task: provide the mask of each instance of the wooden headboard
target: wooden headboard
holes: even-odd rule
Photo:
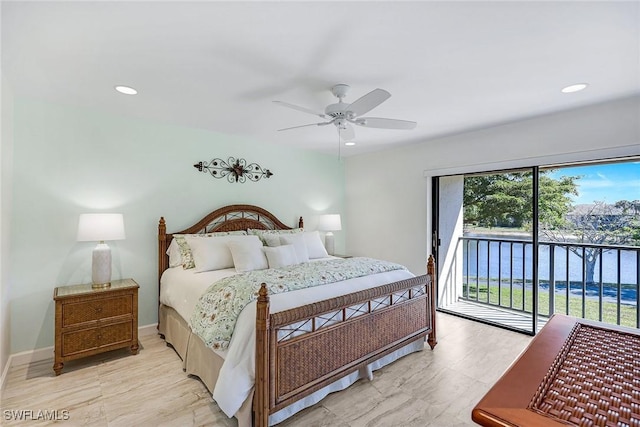
[[[203,234],[215,232],[245,230],[250,229],[269,229],[282,230],[293,229],[283,223],[274,215],[265,209],[251,205],[230,205],[217,209],[210,213],[193,225],[183,230],[172,233],[167,233],[165,219],[161,216],[158,227],[159,259],[158,266],[158,283],[163,272],[169,267],[169,258],[166,252],[173,238],[173,234]],[[299,217],[298,228],[303,228],[303,218]]]

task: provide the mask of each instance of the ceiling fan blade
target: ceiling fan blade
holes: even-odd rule
[[[317,112],[307,108],[281,101],[272,101],[272,102],[282,106],[286,107],[303,112],[315,115],[322,118],[328,118],[325,114]]]
[[[278,129],[278,131],[282,131],[294,129],[299,128],[315,126],[322,126],[330,124],[332,122],[321,122],[319,123],[315,123],[302,125],[291,127],[280,129]]]
[[[355,132],[353,126],[352,126],[348,123],[344,125],[344,128],[338,127],[338,130],[340,138],[344,141],[349,141],[355,139]]]
[[[385,90],[377,88],[353,102],[349,106],[347,110],[353,112],[357,116],[364,114],[376,107],[389,98],[391,94]]]
[[[352,122],[360,126],[373,128],[392,129],[404,129],[408,130],[416,128],[417,123],[413,121],[409,121],[393,119],[382,118],[368,117],[361,117],[356,120]]]

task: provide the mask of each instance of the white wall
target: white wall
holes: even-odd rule
[[[10,279],[13,286],[11,298],[11,353],[53,346],[54,313],[53,292],[55,286],[91,282],[91,252],[96,243],[75,241],[79,214],[86,212],[119,212],[124,213],[126,240],[110,242],[114,261],[113,278],[132,277],[140,284],[140,326],[157,322],[157,224],[161,215],[166,218],[168,231],[177,231],[191,225],[213,209],[234,203],[256,204],[267,209],[293,227],[301,215],[305,217],[307,228],[313,229],[318,213],[344,213],[344,166],[336,157],[278,147],[201,130],[182,128],[15,97],[15,107],[12,230]],[[270,169],[275,175],[257,182],[231,183],[197,171],[192,165],[200,161],[229,156],[240,157]],[[344,238],[336,235],[337,250],[344,250]]]
[[[383,258],[406,264],[417,275],[425,272],[424,264],[431,244],[429,235],[431,216],[431,176],[569,161],[640,154],[640,97],[636,96],[587,107],[515,122],[481,130],[439,138],[419,144],[348,158],[346,162],[346,225],[349,230],[346,249],[348,253]]]
[[[84,212],[105,211],[124,212],[127,240],[111,243],[114,257],[114,278],[134,277],[140,285],[140,325],[155,323],[157,306],[156,229],[159,216],[166,216],[169,231],[185,228],[214,208],[232,203],[251,203],[266,207],[291,225],[302,214],[312,230],[317,213],[342,213],[344,231],[336,233],[336,252],[371,256],[401,262],[418,274],[423,272],[429,246],[430,175],[437,175],[563,161],[592,159],[607,156],[640,154],[640,97],[635,97],[554,115],[531,119],[483,130],[431,140],[421,144],[349,158],[344,168],[337,158],[298,150],[290,150],[196,129],[188,129],[24,99],[14,99],[13,145],[7,145],[3,128],[2,153],[2,183],[12,182],[12,192],[2,191],[3,232],[10,218],[11,239],[7,246],[3,236],[2,266],[11,265],[11,270],[2,269],[2,298],[6,297],[8,283],[12,283],[9,307],[3,302],[2,313],[11,312],[11,353],[51,346],[53,342],[53,287],[90,281],[92,243],[75,242],[78,215]],[[257,162],[276,173],[271,179],[234,185],[197,171],[192,164],[217,157],[238,156]],[[13,147],[12,174],[4,168]],[[4,207],[10,201],[9,219]]]
[[[4,384],[4,376],[10,352],[10,282],[9,277],[10,267],[9,260],[11,205],[11,182],[13,138],[13,101],[11,87],[2,74],[0,84],[1,97],[0,136],[1,140],[0,147],[0,266],[0,374],[3,375],[1,383]]]
[[[444,307],[458,301],[458,296],[462,295],[463,248],[459,240],[463,235],[464,177],[460,175],[445,177],[441,177],[439,181],[439,194],[440,218],[438,228],[438,237],[440,244],[438,255],[438,266],[440,271],[439,280],[438,298],[437,303],[438,307]]]

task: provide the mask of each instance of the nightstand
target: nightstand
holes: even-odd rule
[[[138,353],[138,285],[133,279],[113,280],[110,287],[94,289],[91,284],[87,284],[57,287],[54,291],[55,311],[55,351],[53,368],[56,375],[61,375],[64,362],[121,348],[128,347],[133,355]]]

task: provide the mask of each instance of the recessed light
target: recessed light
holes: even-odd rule
[[[127,86],[123,86],[121,85],[119,86],[115,86],[115,90],[123,94],[129,95],[133,95],[137,94],[137,90],[133,88]]]
[[[347,141],[349,142],[345,142],[345,146],[355,146],[356,144],[356,143],[352,141]]]
[[[578,83],[580,84],[575,84],[565,87],[561,90],[561,92],[566,93],[571,93],[581,91],[587,88],[588,84],[586,83]]]

